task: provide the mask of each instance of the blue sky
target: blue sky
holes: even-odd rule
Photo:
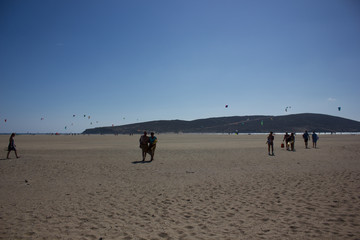
[[[308,0],[300,1],[278,0],[231,1],[209,0],[131,0],[103,1],[79,0],[75,1],[57,0],[1,0],[0,5],[0,132],[81,132],[88,128],[125,124],[155,120],[167,120],[176,119],[189,120],[212,117],[254,115],[283,115],[309,112],[333,115],[360,121],[359,101],[360,75],[360,0]],[[285,113],[286,106],[292,107]]]

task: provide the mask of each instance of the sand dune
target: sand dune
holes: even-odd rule
[[[298,135],[295,153],[280,148],[282,136],[275,136],[275,156],[268,156],[265,141],[266,136],[188,135],[158,135],[159,141],[154,161],[142,163],[138,140],[139,136],[16,136],[15,141],[22,158],[6,160],[4,150],[0,162],[0,239],[176,239],[360,239],[360,135],[320,136],[318,149],[305,149]],[[7,147],[8,136],[0,136],[0,146]]]

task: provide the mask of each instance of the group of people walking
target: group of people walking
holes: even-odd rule
[[[290,133],[286,132],[283,138],[283,142],[281,146],[283,149],[284,145],[286,146],[286,150],[291,151],[295,151],[295,133],[288,134]],[[308,148],[308,143],[312,138],[313,148],[315,148],[317,147],[317,142],[319,138],[317,134],[314,131],[311,136],[306,130],[302,136],[304,140],[305,146],[305,148]],[[270,132],[270,133],[267,138],[268,152],[269,155],[274,155],[274,137],[273,132]]]
[[[142,161],[145,161],[147,154],[150,154],[151,158],[150,161],[153,161],[157,142],[157,138],[154,134],[154,132],[151,132],[150,137],[148,136],[146,130],[139,140],[140,147],[142,150]],[[291,151],[295,151],[295,134],[293,133],[290,134],[286,132],[283,138],[283,142],[281,146],[282,148],[286,145],[286,150]],[[310,135],[306,130],[302,136],[305,144],[305,148],[308,148],[308,143],[312,138],[313,148],[317,148],[317,142],[319,138],[317,134],[314,132]],[[271,131],[267,138],[266,144],[268,145],[268,155],[274,155],[274,135]],[[8,148],[7,159],[9,159],[10,152],[14,150],[16,158],[19,158],[14,141],[15,133],[10,136]]]
[[[149,153],[151,157],[150,161],[153,161],[157,142],[157,138],[154,134],[154,132],[151,132],[151,136],[149,137],[148,138],[147,133],[145,130],[144,135],[142,135],[139,140],[140,146],[140,147],[142,150],[142,161],[145,161],[147,153],[148,155]],[[16,148],[15,142],[14,137],[15,139],[15,133],[12,133],[9,139],[9,144],[7,149],[8,151],[7,155],[7,159],[9,159],[10,153],[12,151],[14,151],[16,158],[19,158]]]

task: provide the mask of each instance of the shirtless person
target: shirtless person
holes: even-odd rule
[[[305,134],[304,132],[303,136],[304,141],[305,145],[306,150],[308,147],[308,142],[310,137],[307,131],[305,131]]]
[[[142,150],[142,159],[143,157],[142,161],[145,161],[146,155],[148,150],[149,144],[149,136],[148,138],[147,133],[148,132],[144,131],[144,135],[141,136],[139,140],[140,146],[140,147]]]
[[[289,142],[290,136],[287,131],[285,135],[284,134],[283,143],[285,140],[286,149],[289,150]]]
[[[270,132],[270,133],[267,138],[268,149],[268,153],[270,156],[270,147],[272,152],[271,156],[272,155],[274,155],[274,149],[273,145],[274,141],[274,137],[273,132]]]

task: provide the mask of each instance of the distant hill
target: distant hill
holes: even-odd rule
[[[103,127],[87,129],[82,134],[119,134],[142,133],[144,130],[164,133],[233,133],[237,132],[242,133],[266,133],[271,131],[276,132],[302,132],[306,130],[320,132],[360,132],[360,122],[344,118],[321,114],[305,113],[303,114],[297,114],[281,116],[244,116],[222,117],[194,120],[190,121],[178,120],[165,120],[153,121],[110,127]]]

